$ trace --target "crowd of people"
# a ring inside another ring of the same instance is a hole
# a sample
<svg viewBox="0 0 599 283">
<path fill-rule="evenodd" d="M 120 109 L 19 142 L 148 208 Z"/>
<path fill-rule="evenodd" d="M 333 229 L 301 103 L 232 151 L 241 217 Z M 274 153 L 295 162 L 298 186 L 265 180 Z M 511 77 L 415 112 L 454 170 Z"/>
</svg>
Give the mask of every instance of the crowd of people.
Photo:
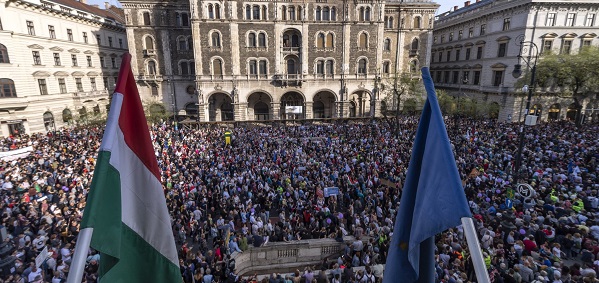
<svg viewBox="0 0 599 283">
<path fill-rule="evenodd" d="M 274 274 L 261 282 L 379 282 L 384 274 L 381 267 L 385 262 L 418 121 L 418 117 L 403 117 L 399 120 L 340 121 L 321 123 L 263 125 L 245 124 L 229 129 L 216 125 L 177 129 L 166 123 L 154 124 L 150 129 L 160 169 L 184 282 L 235 282 L 257 280 L 235 275 L 231 259 L 238 253 L 273 242 L 289 242 L 308 239 L 332 238 L 346 245 L 340 256 L 323 260 L 322 264 L 289 274 Z M 598 124 L 577 127 L 568 122 L 543 123 L 529 128 L 525 140 L 521 168 L 515 168 L 519 125 L 488 120 L 446 120 L 457 164 L 476 225 L 488 270 L 493 282 L 526 283 L 596 282 L 599 269 L 599 220 L 596 216 L 598 204 Z M 81 127 L 40 135 L 17 135 L 0 139 L 0 148 L 34 147 L 29 155 L 19 159 L 0 161 L 0 190 L 3 232 L 0 248 L 0 282 L 63 282 L 68 273 L 103 131 L 98 127 Z M 477 281 L 461 226 L 436 236 L 436 281 L 449 283 Z M 83 282 L 96 282 L 100 255 L 90 250 Z M 516 176 L 535 190 L 526 198 L 513 191 Z M 51 255 L 38 269 L 34 259 L 45 247 Z M 232 144 L 225 144 L 224 133 L 228 130 L 234 134 Z M 355 271 L 350 267 L 366 267 Z"/>
</svg>

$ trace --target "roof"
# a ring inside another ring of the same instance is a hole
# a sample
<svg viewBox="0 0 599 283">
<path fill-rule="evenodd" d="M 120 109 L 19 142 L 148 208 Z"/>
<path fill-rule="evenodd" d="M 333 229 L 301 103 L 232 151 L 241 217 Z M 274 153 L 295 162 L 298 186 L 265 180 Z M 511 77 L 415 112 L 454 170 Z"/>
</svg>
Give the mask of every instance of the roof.
<svg viewBox="0 0 599 283">
<path fill-rule="evenodd" d="M 76 9 L 83 11 L 102 17 L 110 19 L 123 24 L 124 22 L 124 14 L 123 10 L 117 7 L 113 6 L 109 7 L 110 8 L 105 10 L 91 5 L 82 3 L 82 2 L 74 0 L 50 0 L 50 1 L 58 4 Z"/>
<path fill-rule="evenodd" d="M 444 14 L 439 15 L 439 20 L 446 18 L 455 16 L 463 13 L 469 11 L 485 6 L 489 4 L 493 3 L 494 0 L 481 0 L 481 1 L 473 3 L 472 2 L 469 6 L 463 7 L 457 10 L 444 13 Z"/>
</svg>

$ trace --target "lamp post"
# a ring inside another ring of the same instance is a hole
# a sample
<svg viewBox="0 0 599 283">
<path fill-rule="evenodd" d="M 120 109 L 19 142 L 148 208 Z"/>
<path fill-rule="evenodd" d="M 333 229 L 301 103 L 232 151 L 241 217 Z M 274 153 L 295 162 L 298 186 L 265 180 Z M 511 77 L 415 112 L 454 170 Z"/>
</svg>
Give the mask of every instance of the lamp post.
<svg viewBox="0 0 599 283">
<path fill-rule="evenodd" d="M 522 74 L 522 66 L 521 62 L 525 63 L 527 67 L 531 69 L 531 74 L 530 85 L 524 88 L 523 91 L 528 91 L 525 111 L 526 115 L 524 120 L 520 127 L 518 149 L 515 162 L 515 173 L 514 184 L 517 184 L 520 176 L 520 169 L 522 165 L 522 155 L 524 144 L 524 139 L 526 127 L 524 126 L 529 125 L 527 119 L 529 115 L 531 99 L 535 85 L 536 73 L 536 68 L 539 54 L 539 50 L 536 44 L 531 41 L 520 41 L 520 51 L 518 57 L 518 62 L 514 67 L 512 74 L 514 78 L 519 78 Z M 528 56 L 526 58 L 521 54 L 528 52 Z"/>
<path fill-rule="evenodd" d="M 377 72 L 374 79 L 374 90 L 373 94 L 371 98 L 371 118 L 375 118 L 376 108 L 376 101 L 378 96 L 379 88 L 379 84 L 381 79 L 380 74 L 380 72 Z"/>
</svg>

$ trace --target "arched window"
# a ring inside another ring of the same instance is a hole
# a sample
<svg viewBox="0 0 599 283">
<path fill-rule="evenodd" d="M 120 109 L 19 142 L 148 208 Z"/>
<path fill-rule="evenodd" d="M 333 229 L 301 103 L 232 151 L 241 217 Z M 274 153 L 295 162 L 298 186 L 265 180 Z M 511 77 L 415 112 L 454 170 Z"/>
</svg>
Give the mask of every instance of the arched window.
<svg viewBox="0 0 599 283">
<path fill-rule="evenodd" d="M 281 16 L 282 14 L 282 20 L 287 20 L 287 8 L 286 6 L 282 6 L 282 11 Z"/>
<path fill-rule="evenodd" d="M 317 48 L 324 48 L 325 44 L 325 37 L 324 33 L 319 33 L 317 39 Z"/>
<path fill-rule="evenodd" d="M 319 60 L 318 62 L 317 60 L 316 69 L 316 74 L 321 75 L 325 74 L 324 73 L 325 61 L 321 60 Z"/>
<path fill-rule="evenodd" d="M 259 20 L 260 18 L 260 6 L 256 5 L 254 5 L 253 8 L 253 19 L 255 20 Z"/>
<path fill-rule="evenodd" d="M 388 38 L 384 40 L 384 51 L 391 51 L 391 40 Z"/>
<path fill-rule="evenodd" d="M 182 26 L 189 26 L 189 15 L 186 13 L 182 13 L 181 16 L 182 22 Z"/>
<path fill-rule="evenodd" d="M 251 20 L 251 8 L 248 4 L 246 7 L 246 20 Z"/>
<path fill-rule="evenodd" d="M 388 28 L 393 28 L 393 17 L 389 16 L 391 17 L 385 17 L 385 27 Z"/>
<path fill-rule="evenodd" d="M 180 62 L 180 75 L 185 76 L 189 75 L 189 66 L 188 62 L 184 61 L 182 62 Z"/>
<path fill-rule="evenodd" d="M 331 9 L 331 21 L 336 21 L 336 9 L 337 8 L 333 7 Z"/>
<path fill-rule="evenodd" d="M 261 47 L 266 47 L 266 34 L 264 33 L 259 33 L 258 36 L 258 46 Z"/>
<path fill-rule="evenodd" d="M 178 49 L 182 51 L 187 50 L 188 47 L 187 40 L 185 37 L 180 37 L 178 40 Z"/>
<path fill-rule="evenodd" d="M 255 60 L 250 60 L 249 63 L 249 75 L 257 75 L 257 61 Z"/>
<path fill-rule="evenodd" d="M 359 48 L 363 48 L 364 49 L 368 47 L 368 35 L 364 32 L 360 34 L 359 39 Z"/>
<path fill-rule="evenodd" d="M 248 34 L 248 46 L 251 47 L 256 47 L 256 34 L 252 32 Z"/>
<path fill-rule="evenodd" d="M 143 24 L 146 25 L 151 25 L 150 14 L 149 12 L 144 12 L 143 15 Z"/>
<path fill-rule="evenodd" d="M 152 60 L 149 60 L 147 64 L 147 71 L 149 75 L 156 75 L 157 73 L 156 62 Z"/>
<path fill-rule="evenodd" d="M 364 58 L 363 58 L 358 61 L 358 74 L 367 74 L 367 60 Z"/>
<path fill-rule="evenodd" d="M 389 61 L 385 61 L 384 63 L 383 61 L 383 65 L 382 72 L 385 74 L 389 74 L 390 72 L 390 63 Z"/>
<path fill-rule="evenodd" d="M 296 74 L 295 61 L 296 60 L 290 59 L 288 60 L 287 61 L 287 68 L 288 74 Z"/>
<path fill-rule="evenodd" d="M 213 62 L 213 75 L 216 76 L 222 76 L 223 74 L 223 69 L 222 60 L 220 59 L 214 59 Z"/>
<path fill-rule="evenodd" d="M 217 32 L 213 32 L 211 36 L 212 42 L 212 47 L 221 47 L 221 41 L 220 34 Z"/>
<path fill-rule="evenodd" d="M 145 45 L 145 49 L 149 50 L 153 50 L 154 48 L 154 42 L 152 37 L 148 36 L 147 35 L 144 41 Z"/>
<path fill-rule="evenodd" d="M 297 15 L 298 20 L 303 20 L 303 18 L 302 7 L 300 6 L 298 6 L 298 12 L 297 10 L 298 15 L 298 17 Z"/>
<path fill-rule="evenodd" d="M 262 75 L 267 75 L 268 71 L 267 70 L 267 62 L 266 60 L 262 60 L 260 61 L 259 62 L 259 74 Z"/>
<path fill-rule="evenodd" d="M 326 63 L 326 73 L 330 75 L 334 74 L 334 64 L 333 60 L 328 60 Z"/>
<path fill-rule="evenodd" d="M 262 18 L 263 20 L 267 20 L 268 19 L 267 14 L 267 7 L 268 6 L 264 5 L 262 7 Z"/>
<path fill-rule="evenodd" d="M 6 46 L 2 44 L 0 44 L 0 63 L 10 63 L 9 57 Z"/>
<path fill-rule="evenodd" d="M 221 19 L 220 5 L 219 4 L 215 4 L 215 18 L 217 19 Z"/>
<path fill-rule="evenodd" d="M 413 23 L 413 28 L 417 29 L 421 28 L 421 17 L 417 16 L 415 18 L 414 16 Z"/>
<path fill-rule="evenodd" d="M 419 48 L 419 40 L 416 38 L 414 38 L 411 45 L 411 50 L 418 50 Z"/>
<path fill-rule="evenodd" d="M 330 11 L 329 7 L 324 7 L 323 10 L 323 20 L 325 21 L 329 21 L 330 19 Z"/>
<path fill-rule="evenodd" d="M 193 50 L 193 41 L 190 36 L 189 38 L 188 36 L 187 41 L 187 49 L 189 50 Z"/>
<path fill-rule="evenodd" d="M 299 36 L 297 34 L 293 34 L 291 38 L 291 41 L 292 47 L 297 47 L 301 46 L 299 44 Z"/>
<path fill-rule="evenodd" d="M 370 21 L 371 19 L 370 15 L 371 11 L 370 7 L 366 7 L 364 20 L 366 21 Z"/>
<path fill-rule="evenodd" d="M 208 4 L 208 18 L 210 19 L 214 19 L 214 8 L 212 4 Z"/>
<path fill-rule="evenodd" d="M 364 21 L 365 17 L 365 9 L 364 7 L 360 7 L 359 12 L 359 21 Z"/>
<path fill-rule="evenodd" d="M 294 6 L 290 6 L 288 10 L 289 10 L 289 20 L 295 21 L 296 19 L 295 8 Z"/>
<path fill-rule="evenodd" d="M 321 21 L 321 17 L 322 19 L 321 15 L 322 11 L 321 13 L 321 8 L 319 5 L 316 9 L 316 21 Z"/>
<path fill-rule="evenodd" d="M 194 61 L 190 61 L 189 63 L 190 75 L 195 75 L 195 63 Z"/>
<path fill-rule="evenodd" d="M 330 34 L 327 34 L 326 45 L 327 48 L 333 48 L 334 44 L 334 35 L 332 33 L 328 33 Z"/>
<path fill-rule="evenodd" d="M 17 97 L 14 81 L 10 79 L 5 78 L 1 78 L 3 79 L 0 79 L 0 98 L 9 97 Z"/>
</svg>

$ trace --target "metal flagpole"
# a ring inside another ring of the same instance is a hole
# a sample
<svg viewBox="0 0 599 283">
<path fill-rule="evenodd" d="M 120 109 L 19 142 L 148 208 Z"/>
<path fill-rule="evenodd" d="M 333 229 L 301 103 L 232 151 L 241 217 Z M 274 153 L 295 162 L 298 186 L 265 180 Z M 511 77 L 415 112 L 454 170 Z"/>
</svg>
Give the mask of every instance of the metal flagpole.
<svg viewBox="0 0 599 283">
<path fill-rule="evenodd" d="M 481 248 L 474 225 L 472 219 L 469 217 L 463 217 L 461 220 L 471 256 L 471 259 L 473 263 L 478 283 L 490 283 L 490 279 L 488 274 L 482 253 Z"/>
<path fill-rule="evenodd" d="M 72 262 L 71 263 L 69 274 L 67 279 L 67 283 L 81 283 L 83 275 L 87 258 L 87 256 L 90 245 L 93 232 L 93 228 L 86 228 L 81 230 L 78 237 Z"/>
</svg>

